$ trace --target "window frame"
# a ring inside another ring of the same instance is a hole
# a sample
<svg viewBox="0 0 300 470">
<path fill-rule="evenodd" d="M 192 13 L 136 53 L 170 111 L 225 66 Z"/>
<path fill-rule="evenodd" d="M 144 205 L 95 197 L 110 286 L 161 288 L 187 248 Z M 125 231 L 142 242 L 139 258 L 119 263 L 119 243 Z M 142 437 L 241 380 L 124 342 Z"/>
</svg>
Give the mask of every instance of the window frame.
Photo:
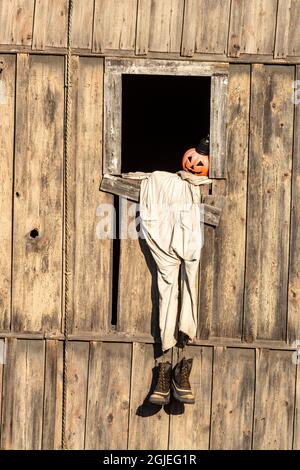
<svg viewBox="0 0 300 470">
<path fill-rule="evenodd" d="M 103 133 L 103 175 L 121 176 L 121 166 L 122 112 L 122 74 L 162 75 L 200 76 L 211 77 L 210 118 L 210 171 L 209 175 L 211 179 L 226 178 L 226 159 L 227 95 L 229 64 L 221 62 L 206 62 L 175 60 L 105 57 L 104 66 L 104 114 Z"/>
</svg>

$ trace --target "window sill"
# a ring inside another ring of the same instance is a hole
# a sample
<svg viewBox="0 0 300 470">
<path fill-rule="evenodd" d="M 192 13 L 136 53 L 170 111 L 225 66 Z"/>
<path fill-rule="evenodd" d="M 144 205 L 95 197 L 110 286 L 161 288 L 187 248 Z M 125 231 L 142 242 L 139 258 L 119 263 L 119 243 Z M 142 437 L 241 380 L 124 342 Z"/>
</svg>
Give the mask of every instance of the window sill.
<svg viewBox="0 0 300 470">
<path fill-rule="evenodd" d="M 139 174 L 138 179 L 127 175 L 125 177 L 112 175 L 104 175 L 100 186 L 100 190 L 106 192 L 129 199 L 135 202 L 139 202 L 140 186 L 142 178 L 142 174 Z M 219 225 L 220 217 L 221 216 L 223 200 L 221 196 L 212 196 L 208 195 L 203 197 L 204 217 L 204 223 L 215 227 Z"/>
</svg>

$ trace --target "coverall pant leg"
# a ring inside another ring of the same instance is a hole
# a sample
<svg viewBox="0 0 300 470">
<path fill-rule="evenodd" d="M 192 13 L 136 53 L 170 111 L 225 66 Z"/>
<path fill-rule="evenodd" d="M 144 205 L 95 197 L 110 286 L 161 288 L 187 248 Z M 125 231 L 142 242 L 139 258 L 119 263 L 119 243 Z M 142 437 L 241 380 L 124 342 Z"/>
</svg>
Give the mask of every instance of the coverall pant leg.
<svg viewBox="0 0 300 470">
<path fill-rule="evenodd" d="M 194 260 L 183 260 L 181 267 L 181 305 L 179 321 L 179 330 L 187 334 L 192 340 L 196 335 L 198 318 L 197 317 L 197 277 L 199 269 L 199 258 Z"/>
<path fill-rule="evenodd" d="M 144 229 L 144 234 L 146 241 L 157 267 L 157 280 L 159 295 L 159 325 L 163 352 L 176 345 L 177 341 L 176 337 L 178 329 L 187 335 L 192 339 L 195 337 L 197 328 L 197 288 L 196 283 L 199 265 L 199 259 L 189 260 L 183 260 L 174 253 L 163 251 L 158 245 Z M 179 286 L 180 288 L 181 299 L 180 314 L 179 312 Z M 180 275 L 180 287 L 179 284 L 179 273 Z M 179 315 L 179 325 L 178 322 L 178 313 Z"/>
<path fill-rule="evenodd" d="M 176 335 L 178 312 L 179 282 L 179 276 L 181 261 L 175 254 L 169 253 L 160 248 L 146 231 L 144 229 L 144 236 L 157 267 L 157 281 L 159 297 L 159 325 L 162 344 L 162 350 L 165 351 L 173 347 L 177 343 Z"/>
<path fill-rule="evenodd" d="M 193 202 L 197 197 L 196 188 L 190 187 L 188 183 L 180 179 L 177 175 L 160 172 L 154 172 L 148 180 L 142 182 L 140 199 L 141 207 L 141 225 L 142 233 L 156 263 L 157 267 L 157 276 L 159 296 L 159 322 L 163 352 L 176 345 L 178 329 L 191 339 L 195 337 L 197 328 L 196 281 L 199 264 L 202 242 L 202 238 L 200 226 L 200 212 L 199 205 Z M 181 266 L 181 305 L 178 325 L 179 271 Z M 172 209 L 166 212 L 159 209 L 164 204 L 176 210 L 173 215 Z"/>
</svg>

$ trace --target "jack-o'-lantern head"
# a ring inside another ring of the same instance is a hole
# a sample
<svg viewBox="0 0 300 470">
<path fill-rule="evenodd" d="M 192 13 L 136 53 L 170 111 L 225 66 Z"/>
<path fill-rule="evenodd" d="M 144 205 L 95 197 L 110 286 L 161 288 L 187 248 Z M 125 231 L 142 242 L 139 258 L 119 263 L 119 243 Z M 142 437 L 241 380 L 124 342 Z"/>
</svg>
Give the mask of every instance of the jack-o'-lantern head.
<svg viewBox="0 0 300 470">
<path fill-rule="evenodd" d="M 205 137 L 207 138 L 202 138 L 196 148 L 192 148 L 186 151 L 183 157 L 182 162 L 182 166 L 184 170 L 195 175 L 200 176 L 208 176 L 209 168 L 209 136 Z"/>
</svg>

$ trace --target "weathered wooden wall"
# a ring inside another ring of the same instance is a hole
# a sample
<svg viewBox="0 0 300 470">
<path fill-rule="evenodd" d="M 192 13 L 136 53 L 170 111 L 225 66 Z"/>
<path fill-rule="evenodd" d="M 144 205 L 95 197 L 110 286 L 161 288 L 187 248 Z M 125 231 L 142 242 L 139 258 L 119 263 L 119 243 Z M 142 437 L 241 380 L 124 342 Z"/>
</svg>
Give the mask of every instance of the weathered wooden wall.
<svg viewBox="0 0 300 470">
<path fill-rule="evenodd" d="M 300 1 L 177 0 L 79 1 L 75 2 L 73 41 L 77 51 L 72 60 L 71 236 L 71 333 L 67 398 L 67 443 L 69 448 L 226 449 L 300 449 L 300 374 L 292 360 L 293 341 L 300 338 L 300 253 L 299 214 L 300 174 L 299 107 L 292 103 L 292 82 L 300 76 L 300 66 L 266 63 L 286 60 L 297 63 L 300 51 L 297 21 Z M 113 243 L 109 240 L 99 240 L 96 235 L 98 204 L 112 202 L 112 196 L 99 191 L 102 168 L 103 55 L 146 54 L 150 56 L 208 58 L 256 63 L 230 65 L 228 100 L 228 179 L 213 182 L 213 195 L 226 196 L 222 219 L 218 229 L 206 227 L 199 282 L 199 326 L 197 342 L 186 351 L 194 360 L 192 384 L 197 396 L 196 405 L 181 410 L 174 403 L 166 410 L 157 410 L 145 402 L 151 384 L 154 352 L 153 337 L 157 315 L 155 281 L 152 262 L 145 247 L 136 240 L 121 240 L 117 328 L 111 326 L 112 295 Z M 58 449 L 61 443 L 64 289 L 63 257 L 64 225 L 63 123 L 65 108 L 64 97 L 67 0 L 8 0 L 0 3 L 0 42 L 3 53 L 0 57 L 0 232 L 0 336 L 7 346 L 6 364 L 0 366 L 1 447 L 5 449 Z"/>
<path fill-rule="evenodd" d="M 74 0 L 73 30 L 72 39 L 74 48 L 85 54 L 120 55 L 192 57 L 196 60 L 212 56 L 213 60 L 228 58 L 230 60 L 255 61 L 285 61 L 300 62 L 300 39 L 299 28 L 300 0 L 84 0 Z M 46 52 L 54 52 L 63 51 L 66 47 L 67 35 L 68 0 L 3 0 L 0 5 L 0 47 L 4 50 L 16 50 Z"/>
</svg>

